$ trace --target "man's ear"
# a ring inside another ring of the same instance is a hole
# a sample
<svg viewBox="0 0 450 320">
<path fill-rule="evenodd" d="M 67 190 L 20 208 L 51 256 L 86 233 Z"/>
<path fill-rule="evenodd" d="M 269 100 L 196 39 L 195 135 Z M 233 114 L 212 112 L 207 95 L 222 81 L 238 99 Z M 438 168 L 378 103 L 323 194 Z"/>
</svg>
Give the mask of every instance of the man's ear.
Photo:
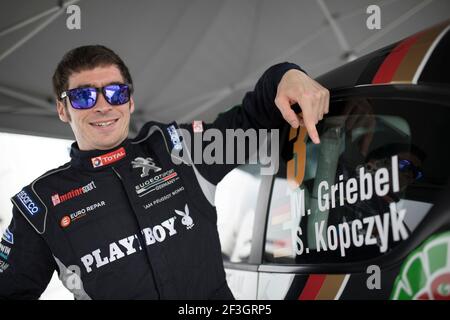
<svg viewBox="0 0 450 320">
<path fill-rule="evenodd" d="M 130 101 L 130 114 L 132 114 L 134 112 L 135 108 L 134 104 L 134 100 L 131 96 Z"/>
<path fill-rule="evenodd" d="M 64 104 L 64 102 L 60 100 L 56 100 L 56 103 L 58 115 L 61 121 L 66 123 L 70 122 L 70 116 L 66 107 Z"/>
</svg>

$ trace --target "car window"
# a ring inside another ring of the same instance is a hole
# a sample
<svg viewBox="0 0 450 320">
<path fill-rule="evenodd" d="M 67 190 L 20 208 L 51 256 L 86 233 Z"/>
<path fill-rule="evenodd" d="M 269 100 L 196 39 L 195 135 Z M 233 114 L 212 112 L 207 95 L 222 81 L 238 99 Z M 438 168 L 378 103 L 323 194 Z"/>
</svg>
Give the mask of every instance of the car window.
<svg viewBox="0 0 450 320">
<path fill-rule="evenodd" d="M 257 165 L 245 165 L 234 169 L 223 178 L 221 182 L 217 185 L 215 201 L 218 217 L 217 223 L 224 261 L 239 263 L 243 263 L 248 261 L 250 255 L 252 243 L 252 237 L 256 205 L 258 192 L 261 185 L 260 167 Z"/>
<path fill-rule="evenodd" d="M 448 160 L 450 155 L 447 141 L 450 117 L 450 107 L 409 100 L 398 100 L 353 98 L 332 103 L 330 107 L 330 114 L 317 125 L 322 143 L 316 146 L 307 138 L 305 129 L 291 130 L 282 151 L 283 156 L 278 173 L 274 180 L 268 217 L 264 258 L 265 262 L 294 264 L 307 263 L 361 261 L 378 256 L 390 251 L 411 235 L 433 205 L 435 196 L 446 185 L 449 174 Z"/>
</svg>

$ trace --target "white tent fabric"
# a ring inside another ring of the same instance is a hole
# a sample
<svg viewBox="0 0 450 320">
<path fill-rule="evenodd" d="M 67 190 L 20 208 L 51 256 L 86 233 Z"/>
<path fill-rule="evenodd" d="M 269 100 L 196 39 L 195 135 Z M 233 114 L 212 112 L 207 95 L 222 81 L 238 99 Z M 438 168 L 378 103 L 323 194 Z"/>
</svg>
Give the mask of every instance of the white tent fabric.
<svg viewBox="0 0 450 320">
<path fill-rule="evenodd" d="M 51 77 L 57 63 L 65 52 L 74 47 L 87 44 L 105 44 L 120 54 L 129 66 L 135 83 L 135 98 L 137 110 L 132 123 L 132 132 L 147 120 L 169 121 L 212 120 L 220 112 L 240 102 L 245 92 L 253 87 L 256 80 L 269 65 L 286 60 L 298 63 L 314 77 L 347 62 L 350 57 L 358 57 L 450 17 L 450 2 L 446 0 L 256 0 L 193 0 L 189 1 L 171 0 L 148 1 L 74 0 L 69 1 L 43 0 L 38 1 L 18 0 L 1 0 L 0 21 L 0 131 L 24 133 L 58 137 L 72 137 L 70 128 L 56 118 L 51 85 Z M 68 30 L 66 6 L 73 3 L 81 8 L 81 30 Z M 369 30 L 366 25 L 368 5 L 377 4 L 381 9 L 381 30 Z"/>
</svg>

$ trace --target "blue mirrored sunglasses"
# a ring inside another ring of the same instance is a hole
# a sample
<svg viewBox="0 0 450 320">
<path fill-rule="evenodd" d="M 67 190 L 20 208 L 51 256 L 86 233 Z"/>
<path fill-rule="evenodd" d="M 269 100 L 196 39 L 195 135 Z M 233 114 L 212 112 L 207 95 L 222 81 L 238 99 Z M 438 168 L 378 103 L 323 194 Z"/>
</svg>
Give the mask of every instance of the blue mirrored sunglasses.
<svg viewBox="0 0 450 320">
<path fill-rule="evenodd" d="M 399 163 L 399 169 L 402 173 L 403 172 L 409 171 L 413 173 L 415 181 L 416 180 L 421 180 L 419 179 L 423 178 L 423 172 L 421 168 L 417 167 L 410 161 L 406 159 L 400 159 L 398 163 Z"/>
<path fill-rule="evenodd" d="M 101 92 L 108 103 L 112 105 L 121 105 L 127 103 L 130 99 L 131 89 L 131 85 L 127 84 L 111 84 L 100 88 L 92 87 L 84 87 L 76 88 L 65 91 L 61 93 L 60 98 L 63 99 L 68 97 L 71 104 L 73 108 L 78 109 L 89 109 L 94 107 L 97 101 L 98 93 Z"/>
</svg>

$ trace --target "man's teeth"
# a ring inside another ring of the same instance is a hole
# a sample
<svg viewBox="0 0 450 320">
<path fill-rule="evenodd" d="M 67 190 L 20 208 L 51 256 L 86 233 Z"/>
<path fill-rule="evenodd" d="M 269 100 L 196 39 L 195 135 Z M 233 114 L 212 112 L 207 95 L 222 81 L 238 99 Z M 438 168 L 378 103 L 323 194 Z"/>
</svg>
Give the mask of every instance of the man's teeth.
<svg viewBox="0 0 450 320">
<path fill-rule="evenodd" d="M 105 122 L 96 123 L 93 123 L 93 125 L 97 126 L 104 127 L 108 126 L 115 122 L 115 120 L 111 121 Z"/>
</svg>

